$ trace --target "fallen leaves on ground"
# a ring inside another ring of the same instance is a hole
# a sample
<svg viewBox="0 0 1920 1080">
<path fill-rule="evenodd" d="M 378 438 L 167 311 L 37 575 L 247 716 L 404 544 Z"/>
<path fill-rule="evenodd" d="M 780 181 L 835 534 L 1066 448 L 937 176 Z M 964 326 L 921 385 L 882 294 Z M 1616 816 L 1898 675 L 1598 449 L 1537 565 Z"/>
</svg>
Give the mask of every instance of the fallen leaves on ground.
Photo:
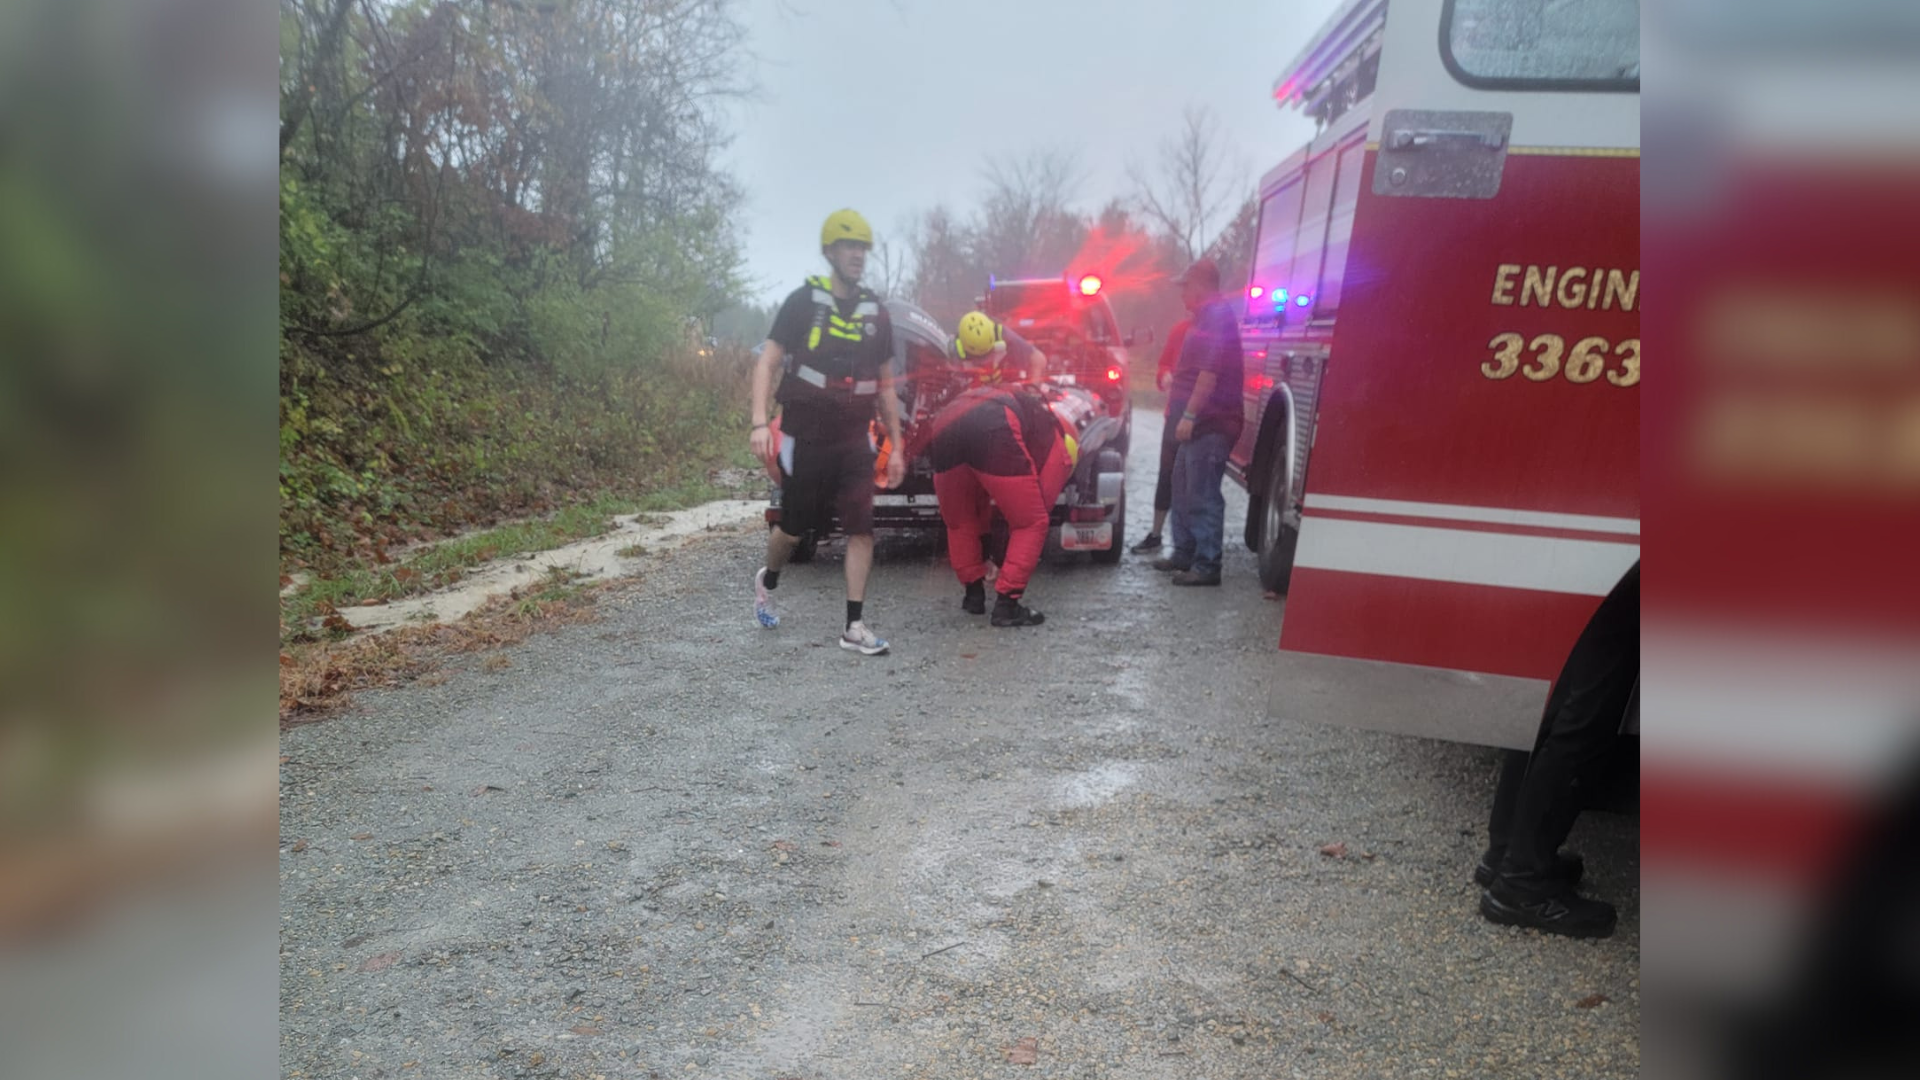
<svg viewBox="0 0 1920 1080">
<path fill-rule="evenodd" d="M 1003 1048 L 1007 1058 L 1008 1063 L 1012 1064 L 1029 1066 L 1037 1064 L 1038 1047 L 1036 1037 L 1027 1037 L 1019 1040 L 1011 1046 Z"/>
<path fill-rule="evenodd" d="M 1610 998 L 1602 993 L 1595 993 L 1579 1000 L 1574 1004 L 1578 1009 L 1592 1009 L 1609 1002 Z"/>
<path fill-rule="evenodd" d="M 1333 858 L 1345 858 L 1348 852 L 1347 845 L 1343 842 L 1336 842 L 1322 846 L 1319 850 L 1321 855 Z"/>
<path fill-rule="evenodd" d="M 603 1032 L 598 1027 L 583 1024 L 572 1027 L 570 1030 L 573 1034 L 580 1036 L 600 1036 Z"/>
<path fill-rule="evenodd" d="M 280 654 L 280 719 L 283 727 L 319 719 L 348 703 L 355 691 L 399 686 L 427 676 L 429 686 L 446 680 L 440 665 L 449 655 L 501 648 L 518 643 L 542 629 L 593 620 L 592 601 L 616 583 L 584 586 L 576 595 L 548 600 L 515 600 L 497 597 L 456 623 L 401 627 L 381 634 L 362 635 L 341 641 L 294 644 Z M 334 612 L 325 624 L 346 634 L 354 628 Z"/>
</svg>

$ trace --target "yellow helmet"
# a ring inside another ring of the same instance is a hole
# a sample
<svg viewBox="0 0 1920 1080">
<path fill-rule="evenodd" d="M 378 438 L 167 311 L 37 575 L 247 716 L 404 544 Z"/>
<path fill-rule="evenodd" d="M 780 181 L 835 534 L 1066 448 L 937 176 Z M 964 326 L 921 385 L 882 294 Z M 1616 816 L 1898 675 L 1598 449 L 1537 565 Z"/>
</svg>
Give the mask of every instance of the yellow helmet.
<svg viewBox="0 0 1920 1080">
<path fill-rule="evenodd" d="M 973 311 L 962 316 L 958 324 L 956 337 L 963 354 L 972 357 L 984 356 L 993 351 L 994 347 L 1003 340 L 1002 328 L 983 312 Z"/>
<path fill-rule="evenodd" d="M 873 241 L 872 230 L 864 217 L 852 209 L 843 209 L 834 212 L 828 216 L 821 229 L 821 244 L 823 248 L 830 247 L 834 242 L 843 240 L 856 241 L 872 247 Z"/>
</svg>

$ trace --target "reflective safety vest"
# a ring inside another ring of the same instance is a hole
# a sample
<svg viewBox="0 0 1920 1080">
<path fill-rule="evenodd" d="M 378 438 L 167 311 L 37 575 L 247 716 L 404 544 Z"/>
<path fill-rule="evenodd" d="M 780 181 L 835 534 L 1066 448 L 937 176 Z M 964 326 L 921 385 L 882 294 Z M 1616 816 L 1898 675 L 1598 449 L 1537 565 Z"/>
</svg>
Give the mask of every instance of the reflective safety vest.
<svg viewBox="0 0 1920 1080">
<path fill-rule="evenodd" d="M 881 307 L 877 295 L 862 287 L 851 316 L 843 317 L 826 277 L 808 278 L 814 312 L 804 348 L 785 359 L 785 374 L 776 397 L 784 404 L 821 404 L 844 407 L 865 401 L 870 404 L 878 392 L 880 371 L 891 359 L 880 349 L 877 337 Z"/>
<path fill-rule="evenodd" d="M 972 377 L 969 387 L 996 385 L 1008 380 L 1010 374 L 1005 367 L 1009 353 L 1007 348 L 1003 328 L 995 323 L 995 346 L 990 352 L 980 357 L 975 357 L 967 353 L 956 337 L 949 352 L 953 358 L 969 365 L 977 363 L 984 366 L 970 370 Z"/>
</svg>

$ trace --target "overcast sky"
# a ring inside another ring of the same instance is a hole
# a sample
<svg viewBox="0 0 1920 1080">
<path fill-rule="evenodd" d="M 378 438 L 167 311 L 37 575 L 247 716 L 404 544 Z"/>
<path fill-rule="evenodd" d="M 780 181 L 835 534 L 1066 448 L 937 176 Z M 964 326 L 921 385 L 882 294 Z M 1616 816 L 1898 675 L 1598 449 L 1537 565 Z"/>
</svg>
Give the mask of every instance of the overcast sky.
<svg viewBox="0 0 1920 1080">
<path fill-rule="evenodd" d="M 734 114 L 737 139 L 725 159 L 746 190 L 746 268 L 758 299 L 775 300 L 824 266 L 817 254 L 819 224 L 829 211 L 848 205 L 868 216 L 880 238 L 898 237 L 912 214 L 940 203 L 967 213 L 978 204 L 984 159 L 1058 147 L 1075 151 L 1083 179 L 1077 202 L 1089 211 L 1128 189 L 1128 161 L 1151 162 L 1156 144 L 1176 131 L 1185 104 L 1212 108 L 1249 193 L 1258 176 L 1312 136 L 1311 122 L 1275 106 L 1269 95 L 1276 77 L 1337 5 L 1339 0 L 1112 0 L 1077 3 L 1047 0 L 743 0 L 761 94 Z"/>
</svg>

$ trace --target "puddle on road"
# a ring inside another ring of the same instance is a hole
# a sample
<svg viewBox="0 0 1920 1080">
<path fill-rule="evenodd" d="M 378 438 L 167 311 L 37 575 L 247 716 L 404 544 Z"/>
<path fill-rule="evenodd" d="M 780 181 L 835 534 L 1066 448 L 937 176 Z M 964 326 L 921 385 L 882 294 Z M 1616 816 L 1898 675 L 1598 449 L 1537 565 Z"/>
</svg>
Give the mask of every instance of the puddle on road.
<svg viewBox="0 0 1920 1080">
<path fill-rule="evenodd" d="M 1124 762 L 1107 762 L 1060 782 L 1058 798 L 1061 809 L 1082 809 L 1098 806 L 1109 801 L 1136 782 L 1140 772 L 1138 764 Z"/>
<path fill-rule="evenodd" d="M 1108 691 L 1125 702 L 1129 707 L 1145 710 L 1150 708 L 1149 689 L 1146 672 L 1134 667 L 1122 667 L 1117 670 L 1108 686 Z"/>
</svg>

